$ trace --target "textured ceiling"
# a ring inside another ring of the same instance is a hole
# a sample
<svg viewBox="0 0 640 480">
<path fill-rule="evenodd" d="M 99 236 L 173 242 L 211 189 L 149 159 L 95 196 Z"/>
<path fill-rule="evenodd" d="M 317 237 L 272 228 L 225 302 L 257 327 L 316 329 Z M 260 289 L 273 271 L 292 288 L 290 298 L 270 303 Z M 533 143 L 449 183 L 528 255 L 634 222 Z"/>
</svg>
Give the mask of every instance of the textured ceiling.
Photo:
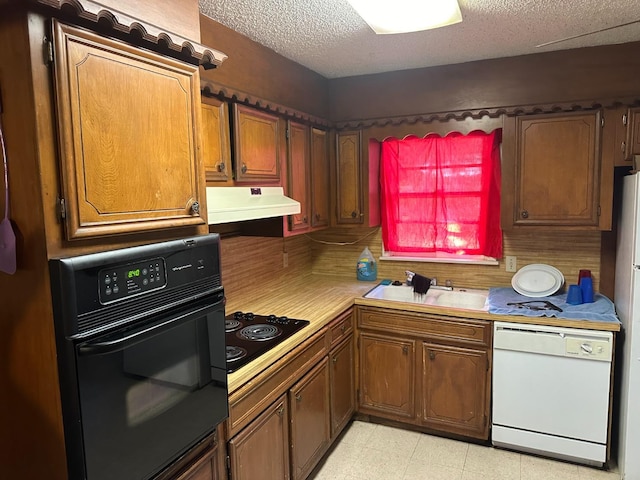
<svg viewBox="0 0 640 480">
<path fill-rule="evenodd" d="M 640 22 L 630 25 L 539 48 L 539 44 L 640 20 L 640 0 L 459 0 L 463 19 L 462 23 L 434 30 L 396 35 L 376 35 L 345 0 L 199 0 L 202 13 L 326 77 L 331 78 L 440 65 L 582 47 L 636 41 L 640 40 Z"/>
</svg>

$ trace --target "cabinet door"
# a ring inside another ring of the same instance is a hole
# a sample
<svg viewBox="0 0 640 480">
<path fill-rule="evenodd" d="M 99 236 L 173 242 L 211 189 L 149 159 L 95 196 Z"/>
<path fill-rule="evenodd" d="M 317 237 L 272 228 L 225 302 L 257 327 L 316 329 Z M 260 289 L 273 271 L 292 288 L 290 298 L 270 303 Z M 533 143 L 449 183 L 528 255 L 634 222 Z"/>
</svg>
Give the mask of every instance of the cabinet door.
<svg viewBox="0 0 640 480">
<path fill-rule="evenodd" d="M 291 407 L 291 471 L 293 480 L 304 479 L 320 459 L 328 447 L 330 439 L 330 400 L 329 396 L 330 378 L 328 360 L 326 356 L 321 362 L 298 382 L 289 392 L 289 400 Z"/>
<path fill-rule="evenodd" d="M 327 132 L 323 130 L 311 128 L 311 183 L 311 226 L 315 228 L 326 227 L 329 225 L 329 210 L 330 174 L 328 150 L 328 141 Z"/>
<path fill-rule="evenodd" d="M 333 349 L 330 354 L 331 382 L 331 437 L 334 438 L 338 435 L 350 420 L 355 410 L 354 356 L 353 335 L 350 334 L 345 341 Z"/>
<path fill-rule="evenodd" d="M 601 115 L 599 111 L 521 116 L 505 120 L 505 130 L 503 190 L 503 229 L 513 225 L 569 226 L 599 228 L 600 186 L 600 165 Z"/>
<path fill-rule="evenodd" d="M 288 409 L 286 396 L 283 396 L 278 400 L 237 435 L 229 441 L 229 450 L 231 473 L 230 480 L 289 480 L 289 460 Z"/>
<path fill-rule="evenodd" d="M 361 136 L 359 131 L 355 132 L 341 132 L 337 134 L 336 173 L 336 180 L 337 224 L 360 224 L 364 222 L 361 153 Z"/>
<path fill-rule="evenodd" d="M 243 105 L 234 104 L 234 149 L 236 182 L 273 182 L 278 183 L 280 179 L 280 123 L 278 117 Z"/>
<path fill-rule="evenodd" d="M 485 439 L 488 439 L 488 387 L 489 383 L 488 358 L 486 351 L 445 346 L 423 343 L 423 377 L 421 398 L 423 399 L 422 418 L 424 425 L 443 431 Z"/>
<path fill-rule="evenodd" d="M 415 418 L 415 385 L 416 381 L 415 372 L 416 365 L 415 340 L 388 337 L 362 332 L 360 336 L 360 395 L 359 404 L 361 412 L 404 420 Z"/>
<path fill-rule="evenodd" d="M 183 474 L 179 476 L 176 480 L 218 480 L 217 474 L 216 453 L 208 454 L 197 462 Z"/>
<path fill-rule="evenodd" d="M 310 224 L 309 219 L 309 212 L 310 208 L 309 197 L 310 186 L 309 183 L 310 178 L 309 161 L 310 156 L 309 147 L 309 127 L 293 122 L 288 122 L 288 193 L 292 198 L 300 203 L 300 214 L 289 215 L 289 230 L 294 231 L 307 230 Z"/>
<path fill-rule="evenodd" d="M 190 225 L 204 224 L 204 209 L 199 205 L 204 197 L 204 182 L 201 178 L 199 73 L 197 67 L 172 60 L 93 33 L 54 22 L 55 85 L 60 139 L 60 154 L 66 237 L 73 239 Z"/>
<path fill-rule="evenodd" d="M 627 115 L 628 128 L 627 147 L 627 158 L 631 159 L 632 155 L 640 155 L 640 108 L 636 107 L 634 108 L 630 108 Z"/>
<path fill-rule="evenodd" d="M 204 167 L 207 181 L 219 185 L 223 183 L 231 184 L 231 164 L 229 130 L 230 126 L 228 112 L 228 107 L 227 103 L 215 98 L 206 97 L 202 97 L 202 146 Z"/>
</svg>

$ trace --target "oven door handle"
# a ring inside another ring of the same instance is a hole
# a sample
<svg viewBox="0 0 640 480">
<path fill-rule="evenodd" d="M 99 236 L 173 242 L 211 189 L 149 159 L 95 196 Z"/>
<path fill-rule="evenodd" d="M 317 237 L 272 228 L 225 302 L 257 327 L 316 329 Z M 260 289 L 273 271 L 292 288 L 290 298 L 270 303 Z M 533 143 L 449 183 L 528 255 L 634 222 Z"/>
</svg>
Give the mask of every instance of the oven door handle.
<svg viewBox="0 0 640 480">
<path fill-rule="evenodd" d="M 206 305 L 200 306 L 158 322 L 149 327 L 126 336 L 112 340 L 91 342 L 87 342 L 78 346 L 78 355 L 95 355 L 113 353 L 117 352 L 136 344 L 149 339 L 170 329 L 191 320 L 194 316 L 199 317 L 205 316 L 221 308 L 221 303 L 212 304 L 208 302 Z"/>
</svg>

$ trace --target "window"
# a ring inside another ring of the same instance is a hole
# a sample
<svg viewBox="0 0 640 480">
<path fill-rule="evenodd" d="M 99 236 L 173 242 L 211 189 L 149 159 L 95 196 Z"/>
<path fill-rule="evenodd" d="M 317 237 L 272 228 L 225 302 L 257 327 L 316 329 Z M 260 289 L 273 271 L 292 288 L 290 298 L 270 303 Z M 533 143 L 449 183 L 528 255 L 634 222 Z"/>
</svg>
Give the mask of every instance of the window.
<svg viewBox="0 0 640 480">
<path fill-rule="evenodd" d="M 501 131 L 497 130 L 489 134 L 477 131 L 465 135 L 453 133 L 443 137 L 432 135 L 422 138 L 388 139 L 382 142 L 381 161 L 381 209 L 384 250 L 395 256 L 463 256 L 467 258 L 474 256 L 498 258 L 502 257 L 502 233 L 500 227 L 500 148 Z"/>
</svg>

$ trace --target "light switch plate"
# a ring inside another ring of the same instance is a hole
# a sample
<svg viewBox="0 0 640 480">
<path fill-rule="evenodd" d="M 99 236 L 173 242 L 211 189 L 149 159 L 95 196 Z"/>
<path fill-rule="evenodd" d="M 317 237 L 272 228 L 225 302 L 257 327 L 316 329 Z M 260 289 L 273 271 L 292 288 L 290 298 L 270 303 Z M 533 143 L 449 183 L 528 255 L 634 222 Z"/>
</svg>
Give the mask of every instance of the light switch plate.
<svg viewBox="0 0 640 480">
<path fill-rule="evenodd" d="M 506 256 L 505 259 L 505 266 L 506 272 L 516 272 L 517 270 L 517 265 L 516 256 Z"/>
</svg>

